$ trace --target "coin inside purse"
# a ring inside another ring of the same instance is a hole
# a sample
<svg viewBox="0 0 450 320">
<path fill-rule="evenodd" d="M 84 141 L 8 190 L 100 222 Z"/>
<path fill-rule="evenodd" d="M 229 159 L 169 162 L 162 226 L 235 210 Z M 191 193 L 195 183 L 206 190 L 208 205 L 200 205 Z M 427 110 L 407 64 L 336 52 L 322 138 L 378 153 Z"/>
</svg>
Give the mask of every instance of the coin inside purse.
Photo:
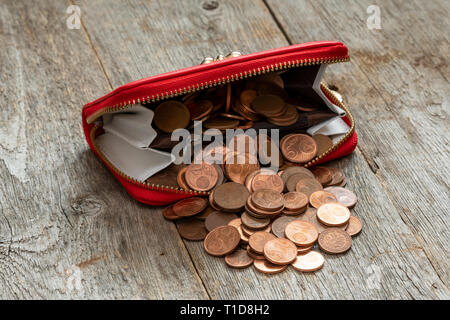
<svg viewBox="0 0 450 320">
<path fill-rule="evenodd" d="M 223 132 L 228 129 L 279 129 L 279 139 L 289 133 L 306 133 L 312 136 L 325 136 L 330 138 L 331 147 L 349 132 L 350 128 L 342 119 L 345 115 L 345 111 L 328 99 L 322 90 L 321 82 L 327 63 L 290 69 L 286 71 L 266 73 L 261 75 L 194 92 L 168 100 L 146 104 L 137 104 L 118 112 L 105 114 L 97 122 L 105 131 L 95 138 L 95 145 L 107 160 L 122 173 L 140 182 L 173 187 L 183 187 L 177 179 L 178 173 L 184 166 L 173 164 L 175 158 L 171 151 L 179 142 L 172 139 L 172 133 L 175 128 L 183 128 L 193 132 L 194 121 L 201 121 L 203 131 L 209 129 L 218 129 Z"/>
</svg>

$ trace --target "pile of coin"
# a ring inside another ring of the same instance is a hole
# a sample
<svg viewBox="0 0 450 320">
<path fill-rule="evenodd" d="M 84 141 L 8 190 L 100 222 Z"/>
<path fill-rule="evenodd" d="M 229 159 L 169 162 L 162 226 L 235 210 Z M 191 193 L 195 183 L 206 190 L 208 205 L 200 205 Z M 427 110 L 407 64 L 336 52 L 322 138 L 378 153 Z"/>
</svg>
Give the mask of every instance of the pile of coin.
<svg viewBox="0 0 450 320">
<path fill-rule="evenodd" d="M 204 163 L 200 165 L 192 164 L 188 166 L 184 174 L 187 183 L 198 190 L 210 189 L 209 198 L 195 197 L 182 200 L 164 209 L 163 214 L 166 219 L 175 220 L 180 234 L 184 239 L 194 241 L 204 241 L 204 250 L 210 255 L 224 258 L 227 265 L 234 268 L 245 268 L 253 265 L 256 271 L 268 274 L 280 273 L 290 265 L 297 271 L 309 272 L 321 269 L 326 261 L 321 251 L 327 254 L 342 254 L 352 247 L 352 237 L 360 233 L 362 226 L 361 220 L 350 214 L 350 209 L 356 205 L 357 197 L 353 192 L 345 188 L 346 180 L 342 169 L 320 166 L 310 169 L 298 166 L 287 166 L 276 172 L 263 168 L 256 168 L 245 176 L 242 183 L 220 178 L 215 169 L 222 167 Z"/>
<path fill-rule="evenodd" d="M 265 122 L 280 127 L 286 127 L 296 124 L 300 117 L 306 119 L 308 114 L 320 112 L 326 117 L 332 117 L 336 114 L 325 112 L 320 104 L 306 101 L 304 97 L 290 96 L 284 88 L 284 83 L 280 73 L 274 73 L 249 80 L 236 81 L 226 85 L 188 94 L 180 98 L 163 102 L 156 107 L 153 122 L 160 131 L 170 133 L 179 128 L 192 128 L 193 121 L 202 121 L 205 128 L 213 128 L 221 130 L 242 128 L 246 129 L 251 128 L 257 122 Z M 299 129 L 305 130 L 308 128 L 300 125 Z"/>
<path fill-rule="evenodd" d="M 284 81 L 280 73 L 271 73 L 254 79 L 239 81 L 193 93 L 162 103 L 156 107 L 153 121 L 158 130 L 158 142 L 150 147 L 169 148 L 174 145 L 167 142 L 167 135 L 179 128 L 193 128 L 193 121 L 202 121 L 204 127 L 222 130 L 239 128 L 244 129 L 280 128 L 280 144 L 274 143 L 273 137 L 261 134 L 255 138 L 245 135 L 237 135 L 232 140 L 238 144 L 243 141 L 244 150 L 238 150 L 230 145 L 204 146 L 201 155 L 194 155 L 194 163 L 178 167 L 170 166 L 149 179 L 146 183 L 171 185 L 169 180 L 176 176 L 175 186 L 208 194 L 208 198 L 194 197 L 182 200 L 164 209 L 162 213 L 165 218 L 176 222 L 177 228 L 182 238 L 193 241 L 204 241 L 204 250 L 210 255 L 224 258 L 227 265 L 234 268 L 245 268 L 254 265 L 255 270 L 269 274 L 281 272 L 290 265 L 296 270 L 306 272 L 319 270 L 324 265 L 325 257 L 320 251 L 330 254 L 344 253 L 351 248 L 353 237 L 362 230 L 362 222 L 349 211 L 357 203 L 357 197 L 352 191 L 345 189 L 346 179 L 341 169 L 322 166 L 317 166 L 307 169 L 312 160 L 329 152 L 333 146 L 332 138 L 322 134 L 309 135 L 304 132 L 311 126 L 337 115 L 325 112 L 323 107 L 298 95 L 290 96 L 285 88 L 300 87 Z M 276 150 L 279 155 L 279 166 L 272 165 L 270 157 Z M 223 160 L 218 164 L 205 161 L 205 156 L 213 156 Z M 259 147 L 263 143 L 267 143 L 267 152 L 263 153 Z"/>
</svg>

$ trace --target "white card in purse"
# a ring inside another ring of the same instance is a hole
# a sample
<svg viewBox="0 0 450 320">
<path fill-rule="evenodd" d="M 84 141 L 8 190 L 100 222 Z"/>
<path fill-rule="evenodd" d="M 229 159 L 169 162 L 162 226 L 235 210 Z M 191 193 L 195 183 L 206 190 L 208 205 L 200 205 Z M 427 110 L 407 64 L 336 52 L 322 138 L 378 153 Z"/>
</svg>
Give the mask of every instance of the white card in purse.
<svg viewBox="0 0 450 320">
<path fill-rule="evenodd" d="M 143 181 L 170 165 L 175 159 L 171 153 L 164 152 L 149 148 L 137 148 L 121 138 L 111 133 L 106 132 L 96 138 L 96 143 L 99 149 L 105 156 L 115 167 L 129 176 L 139 181 Z"/>
<path fill-rule="evenodd" d="M 126 113 L 114 113 L 103 116 L 103 127 L 106 132 L 111 133 L 123 139 L 132 145 L 138 148 L 147 148 L 157 135 L 156 131 L 152 127 L 151 125 L 153 118 L 155 112 L 140 105 L 136 105 L 129 109 L 128 109 Z"/>
</svg>

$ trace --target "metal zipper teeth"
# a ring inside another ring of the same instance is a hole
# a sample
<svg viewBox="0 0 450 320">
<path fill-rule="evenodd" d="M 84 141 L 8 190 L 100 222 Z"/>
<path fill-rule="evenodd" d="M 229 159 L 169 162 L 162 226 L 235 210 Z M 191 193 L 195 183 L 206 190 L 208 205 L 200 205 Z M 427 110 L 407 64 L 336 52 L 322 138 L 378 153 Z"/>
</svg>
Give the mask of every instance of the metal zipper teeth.
<svg viewBox="0 0 450 320">
<path fill-rule="evenodd" d="M 345 111 L 348 118 L 351 124 L 351 126 L 348 132 L 335 144 L 325 152 L 304 165 L 305 168 L 312 166 L 317 162 L 323 158 L 328 155 L 339 147 L 346 141 L 347 141 L 353 133 L 355 129 L 355 124 L 353 116 L 349 110 L 336 96 L 325 84 L 321 83 L 321 88 L 327 93 L 329 97 L 331 97 L 332 102 Z"/>
<path fill-rule="evenodd" d="M 263 74 L 273 72 L 305 66 L 346 62 L 350 60 L 350 57 L 338 58 L 331 57 L 331 58 L 310 59 L 302 60 L 289 61 L 277 64 L 265 66 L 245 72 L 243 72 L 217 79 L 208 83 L 201 83 L 194 86 L 163 93 L 145 97 L 135 100 L 131 100 L 105 108 L 102 112 L 95 114 L 95 118 L 88 122 L 91 123 L 103 115 L 108 113 L 120 111 L 129 108 L 134 104 L 138 103 L 147 104 L 160 101 L 178 96 L 183 95 L 232 82 L 249 78 Z M 97 129 L 101 127 L 101 124 L 96 124 L 91 130 L 90 137 L 94 147 L 100 157 L 115 173 L 128 182 L 147 189 L 170 192 L 181 194 L 200 195 L 207 195 L 211 192 L 200 192 L 193 190 L 187 190 L 182 188 L 148 183 L 136 180 L 117 169 L 103 154 L 99 149 L 95 142 L 95 133 Z M 343 109 L 346 113 L 351 123 L 351 127 L 349 131 L 338 143 L 334 145 L 323 154 L 318 156 L 303 166 L 307 167 L 311 166 L 316 162 L 330 153 L 345 142 L 354 131 L 354 120 L 349 110 L 336 97 L 332 91 L 323 84 L 320 85 L 329 95 L 334 103 Z"/>
</svg>

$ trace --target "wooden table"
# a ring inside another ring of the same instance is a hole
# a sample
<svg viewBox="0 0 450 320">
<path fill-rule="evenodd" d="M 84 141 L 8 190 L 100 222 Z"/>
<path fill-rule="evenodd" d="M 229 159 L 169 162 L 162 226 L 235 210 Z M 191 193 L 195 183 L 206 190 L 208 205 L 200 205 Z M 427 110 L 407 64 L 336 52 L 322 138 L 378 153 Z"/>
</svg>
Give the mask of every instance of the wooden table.
<svg viewBox="0 0 450 320">
<path fill-rule="evenodd" d="M 68 29 L 66 22 L 70 1 L 41 1 L 34 6 L 23 0 L 0 2 L 0 86 L 1 108 L 0 147 L 0 298 L 40 298 L 234 299 L 322 299 L 438 299 L 449 298 L 449 110 L 449 1 L 394 1 L 352 0 L 302 1 L 298 0 L 168 1 L 75 1 L 81 10 L 80 29 Z M 182 241 L 173 224 L 162 219 L 160 209 L 142 205 L 131 198 L 88 148 L 82 133 L 80 112 L 82 105 L 129 81 L 200 63 L 203 57 L 224 54 L 236 49 L 247 53 L 314 40 L 342 40 L 349 48 L 352 62 L 329 67 L 325 80 L 341 92 L 357 121 L 359 144 L 354 154 L 334 163 L 346 172 L 349 187 L 359 195 L 359 202 L 353 212 L 363 220 L 365 229 L 354 241 L 353 250 L 342 256 L 326 256 L 326 267 L 313 274 L 302 274 L 292 270 L 273 276 L 261 275 L 252 269 L 230 270 L 222 260 L 206 255 L 200 242 Z M 380 7 L 381 29 L 369 30 L 367 20 L 374 12 L 366 9 L 375 2 Z"/>
</svg>

